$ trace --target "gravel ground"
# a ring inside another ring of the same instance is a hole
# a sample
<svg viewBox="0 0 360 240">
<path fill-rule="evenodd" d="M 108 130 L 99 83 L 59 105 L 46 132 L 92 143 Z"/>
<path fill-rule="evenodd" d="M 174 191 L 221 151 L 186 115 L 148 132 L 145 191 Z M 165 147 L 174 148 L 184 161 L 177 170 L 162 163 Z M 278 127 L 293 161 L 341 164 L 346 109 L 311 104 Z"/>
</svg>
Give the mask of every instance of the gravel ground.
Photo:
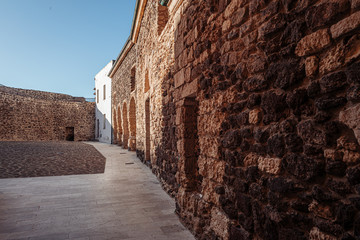
<svg viewBox="0 0 360 240">
<path fill-rule="evenodd" d="M 78 142 L 52 141 L 50 142 L 22 142 L 0 141 L 0 178 L 38 177 L 43 176 L 55 176 L 68 175 L 89 174 L 104 173 L 105 165 L 105 157 L 98 152 L 93 146 L 84 143 Z"/>
</svg>

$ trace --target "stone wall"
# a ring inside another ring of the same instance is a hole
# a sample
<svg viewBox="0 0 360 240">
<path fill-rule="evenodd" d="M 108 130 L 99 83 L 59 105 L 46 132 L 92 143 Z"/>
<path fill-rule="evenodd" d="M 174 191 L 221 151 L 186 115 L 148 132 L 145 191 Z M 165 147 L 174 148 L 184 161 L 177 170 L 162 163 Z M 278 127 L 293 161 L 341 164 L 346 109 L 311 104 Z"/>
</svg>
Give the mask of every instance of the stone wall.
<svg viewBox="0 0 360 240">
<path fill-rule="evenodd" d="M 129 110 L 131 98 L 136 98 L 136 91 L 131 91 L 131 86 L 132 70 L 135 65 L 136 50 L 133 46 L 130 51 L 127 53 L 126 57 L 119 67 L 116 71 L 112 79 L 112 104 L 114 136 L 114 140 L 116 144 L 122 145 L 126 149 L 130 147 L 129 142 L 130 135 Z M 135 73 L 135 85 L 137 84 L 136 71 Z"/>
<path fill-rule="evenodd" d="M 235 239 L 351 239 L 360 237 L 360 218 L 359 211 L 360 189 L 359 114 L 360 102 L 359 79 L 360 69 L 359 56 L 360 42 L 359 37 L 360 15 L 358 1 L 335 0 L 331 1 L 264 1 L 228 0 L 193 1 L 182 17 L 177 31 L 175 47 L 175 88 L 184 82 L 182 93 L 192 83 L 199 88 L 195 97 L 199 104 L 198 120 L 199 155 L 197 162 L 200 186 L 196 191 L 189 191 L 182 185 L 177 197 L 180 215 L 201 239 L 213 239 L 217 237 Z M 186 145 L 180 155 L 185 155 L 185 161 L 192 161 L 187 155 Z M 189 178 L 184 174 L 185 182 Z"/>
<path fill-rule="evenodd" d="M 169 7 L 168 20 L 161 33 L 157 25 L 159 12 L 158 5 L 155 1 L 147 1 L 137 41 L 134 46 L 136 50 L 136 147 L 139 157 L 148 164 L 161 181 L 165 189 L 176 198 L 177 212 L 185 225 L 191 229 L 198 239 L 349 239 L 360 238 L 360 127 L 360 70 L 359 1 L 337 0 L 324 1 L 310 0 L 193 0 L 189 1 L 172 1 Z M 173 2 L 181 2 L 178 8 L 174 8 Z M 144 89 L 148 78 L 150 90 Z M 146 121 L 150 121 L 148 134 Z M 146 158 L 148 150 L 150 159 Z"/>
<path fill-rule="evenodd" d="M 65 140 L 70 136 L 73 128 L 75 141 L 94 140 L 95 116 L 95 104 L 86 102 L 84 98 L 73 97 L 68 95 L 29 90 L 4 87 L 0 87 L 0 140 L 5 141 L 27 141 L 50 140 Z"/>
</svg>

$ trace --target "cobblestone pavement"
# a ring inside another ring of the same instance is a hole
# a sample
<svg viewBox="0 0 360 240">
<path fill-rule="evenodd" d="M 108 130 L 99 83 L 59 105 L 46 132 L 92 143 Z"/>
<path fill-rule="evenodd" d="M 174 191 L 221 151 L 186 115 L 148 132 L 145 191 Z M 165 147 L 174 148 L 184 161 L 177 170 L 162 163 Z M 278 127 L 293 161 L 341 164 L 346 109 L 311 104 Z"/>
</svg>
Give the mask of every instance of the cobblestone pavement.
<svg viewBox="0 0 360 240">
<path fill-rule="evenodd" d="M 21 239 L 31 240 L 36 239 L 52 240 L 63 239 L 93 240 L 112 239 L 141 239 L 178 240 L 194 239 L 190 232 L 183 227 L 174 213 L 175 206 L 174 202 L 162 189 L 156 178 L 147 167 L 136 158 L 135 153 L 124 150 L 117 146 L 98 143 L 90 143 L 106 157 L 105 174 L 97 174 L 27 178 L 0 179 L 0 240 Z"/>
<path fill-rule="evenodd" d="M 64 175 L 87 174 L 103 173 L 105 166 L 105 159 L 93 146 L 80 142 L 51 141 L 49 142 L 12 142 L 0 141 L 0 178 L 34 177 L 43 176 L 59 176 Z"/>
</svg>

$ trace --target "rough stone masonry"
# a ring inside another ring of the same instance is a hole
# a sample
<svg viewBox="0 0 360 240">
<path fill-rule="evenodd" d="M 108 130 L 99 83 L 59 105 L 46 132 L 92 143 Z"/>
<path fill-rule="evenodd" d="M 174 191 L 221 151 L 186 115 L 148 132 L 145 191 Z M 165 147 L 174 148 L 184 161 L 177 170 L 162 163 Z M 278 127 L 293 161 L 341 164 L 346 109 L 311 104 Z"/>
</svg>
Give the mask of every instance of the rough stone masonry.
<svg viewBox="0 0 360 240">
<path fill-rule="evenodd" d="M 113 71 L 113 100 L 113 113 L 118 143 L 137 152 L 139 157 L 150 166 L 168 192 L 176 198 L 177 212 L 184 223 L 200 239 L 360 239 L 360 23 L 360 0 L 171 0 L 166 12 L 156 1 L 139 0 L 130 41 L 118 58 Z"/>
<path fill-rule="evenodd" d="M 86 102 L 84 98 L 78 97 L 73 97 L 68 95 L 38 91 L 13 88 L 1 86 L 0 89 L 0 141 L 35 141 L 58 140 L 69 140 L 82 141 L 94 139 L 95 123 L 95 107 L 94 103 Z"/>
</svg>

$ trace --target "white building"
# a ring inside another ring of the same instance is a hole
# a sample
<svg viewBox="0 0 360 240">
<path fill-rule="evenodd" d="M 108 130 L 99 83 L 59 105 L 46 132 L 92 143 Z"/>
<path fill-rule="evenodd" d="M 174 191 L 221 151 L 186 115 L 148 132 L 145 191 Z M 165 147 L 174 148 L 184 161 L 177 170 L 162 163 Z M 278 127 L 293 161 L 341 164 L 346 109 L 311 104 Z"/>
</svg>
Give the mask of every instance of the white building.
<svg viewBox="0 0 360 240">
<path fill-rule="evenodd" d="M 108 74 L 114 64 L 114 60 L 111 60 L 95 77 L 95 94 L 96 98 L 95 99 L 96 106 L 95 138 L 96 139 L 101 142 L 107 143 L 111 143 L 112 141 L 111 111 L 111 78 L 108 77 Z"/>
</svg>

